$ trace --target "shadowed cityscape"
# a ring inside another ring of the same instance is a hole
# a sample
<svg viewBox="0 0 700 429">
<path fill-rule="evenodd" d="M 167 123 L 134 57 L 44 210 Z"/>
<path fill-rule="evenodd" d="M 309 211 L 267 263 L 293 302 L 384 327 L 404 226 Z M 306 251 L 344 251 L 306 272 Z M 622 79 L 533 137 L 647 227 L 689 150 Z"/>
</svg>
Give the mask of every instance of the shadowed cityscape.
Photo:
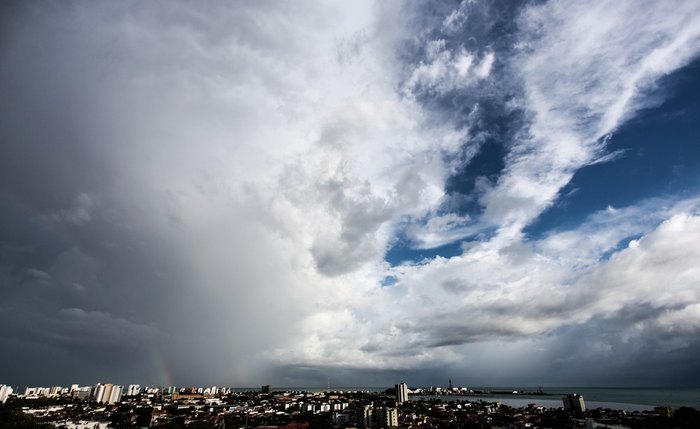
<svg viewBox="0 0 700 429">
<path fill-rule="evenodd" d="M 264 385 L 259 389 L 216 387 L 142 387 L 134 384 L 126 386 L 99 383 L 93 386 L 47 387 L 26 387 L 22 393 L 14 393 L 10 386 L 0 386 L 0 422 L 5 427 L 86 429 L 105 429 L 117 427 L 190 428 L 276 428 L 299 429 L 330 428 L 359 429 L 428 428 L 695 428 L 700 418 L 700 411 L 681 404 L 685 401 L 696 402 L 700 390 L 668 392 L 651 389 L 653 396 L 638 393 L 626 397 L 644 401 L 653 401 L 651 405 L 618 402 L 626 393 L 612 391 L 606 393 L 613 402 L 589 402 L 588 407 L 582 395 L 575 393 L 556 393 L 563 391 L 556 388 L 546 391 L 540 386 L 536 390 L 494 389 L 456 387 L 450 379 L 448 386 L 410 389 L 405 382 L 388 389 L 275 389 L 270 385 Z M 674 400 L 674 406 L 653 406 L 653 402 Z M 594 395 L 607 395 L 602 390 L 588 389 Z"/>
</svg>

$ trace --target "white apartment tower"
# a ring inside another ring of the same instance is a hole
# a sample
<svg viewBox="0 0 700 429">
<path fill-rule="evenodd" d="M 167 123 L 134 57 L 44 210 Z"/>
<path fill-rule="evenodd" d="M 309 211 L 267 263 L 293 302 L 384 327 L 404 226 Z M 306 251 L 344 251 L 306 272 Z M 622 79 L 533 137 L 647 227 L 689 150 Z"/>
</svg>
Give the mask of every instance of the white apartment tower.
<svg viewBox="0 0 700 429">
<path fill-rule="evenodd" d="M 112 404 L 120 402 L 121 400 L 122 391 L 123 387 L 118 385 L 110 384 L 102 384 L 98 383 L 94 388 L 93 392 L 93 397 L 95 401 L 99 403 Z"/>
<path fill-rule="evenodd" d="M 107 399 L 107 404 L 112 404 L 117 403 L 121 401 L 122 391 L 123 391 L 123 387 L 119 385 L 113 385 L 111 390 Z"/>
<path fill-rule="evenodd" d="M 373 407 L 369 405 L 362 406 L 364 407 L 356 409 L 356 419 L 358 428 L 363 429 L 368 429 L 372 427 L 373 419 Z"/>
<path fill-rule="evenodd" d="M 395 408 L 381 407 L 376 409 L 375 410 L 375 418 L 378 428 L 384 428 L 389 429 L 398 428 L 398 410 Z"/>
<path fill-rule="evenodd" d="M 407 401 L 408 399 L 408 388 L 406 383 L 401 383 L 396 385 L 395 384 L 396 396 L 396 400 L 399 404 Z"/>
<path fill-rule="evenodd" d="M 0 403 L 5 403 L 10 394 L 12 394 L 13 390 L 10 386 L 4 385 L 0 385 Z"/>
</svg>

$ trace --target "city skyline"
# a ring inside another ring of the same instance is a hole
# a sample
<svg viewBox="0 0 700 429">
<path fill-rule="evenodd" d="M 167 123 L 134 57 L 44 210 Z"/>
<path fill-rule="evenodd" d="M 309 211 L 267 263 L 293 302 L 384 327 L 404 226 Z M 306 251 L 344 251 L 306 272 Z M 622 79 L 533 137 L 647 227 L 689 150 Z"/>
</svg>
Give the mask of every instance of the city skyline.
<svg viewBox="0 0 700 429">
<path fill-rule="evenodd" d="M 11 2 L 0 5 L 0 334 L 0 385 L 87 385 L 102 380 L 146 385 L 309 386 L 393 386 L 400 380 L 410 385 L 535 386 L 700 386 L 700 106 L 700 1 L 597 0 L 588 2 L 542 1 L 318 2 Z"/>
</svg>

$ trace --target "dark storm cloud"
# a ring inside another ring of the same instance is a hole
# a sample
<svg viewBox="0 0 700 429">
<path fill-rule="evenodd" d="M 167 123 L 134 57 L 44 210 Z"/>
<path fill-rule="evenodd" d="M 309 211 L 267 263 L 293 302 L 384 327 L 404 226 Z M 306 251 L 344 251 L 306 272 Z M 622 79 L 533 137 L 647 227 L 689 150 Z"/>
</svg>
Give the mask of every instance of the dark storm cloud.
<svg viewBox="0 0 700 429">
<path fill-rule="evenodd" d="M 304 168 L 307 159 L 293 159 L 308 150 L 309 130 L 326 129 L 333 123 L 347 123 L 350 139 L 368 138 L 368 125 L 362 116 L 345 118 L 344 96 L 334 97 L 340 82 L 332 74 L 319 80 L 319 72 L 337 59 L 344 35 L 327 36 L 333 26 L 327 17 L 342 17 L 362 30 L 366 9 L 361 5 L 341 13 L 327 6 L 311 5 L 280 9 L 272 5 L 213 5 L 206 12 L 185 4 L 94 3 L 89 5 L 5 4 L 1 58 L 2 79 L 0 168 L 2 316 L 7 328 L 2 335 L 2 350 L 22 355 L 45 349 L 65 371 L 36 371 L 36 360 L 14 359 L 17 370 L 2 382 L 40 382 L 70 382 L 70 377 L 133 377 L 150 373 L 150 383 L 249 382 L 266 363 L 261 351 L 283 345 L 301 319 L 314 312 L 325 293 L 315 290 L 316 273 L 331 276 L 345 273 L 381 255 L 382 243 L 372 236 L 388 217 L 384 199 L 364 197 L 366 177 L 352 178 L 354 172 L 338 170 L 341 175 L 322 178 Z M 361 37 L 350 36 L 355 47 L 342 56 L 348 67 L 363 67 Z M 300 188 L 310 191 L 296 200 L 297 187 L 285 189 L 284 170 L 301 171 Z M 317 119 L 317 90 L 331 94 L 321 101 L 339 116 Z M 306 226 L 298 208 L 311 203 L 319 205 L 319 218 Z M 330 146 L 327 154 L 342 166 L 347 148 Z M 322 243 L 334 234 L 336 218 L 341 226 L 336 232 L 345 249 Z"/>
<path fill-rule="evenodd" d="M 624 315 L 610 319 L 594 320 L 586 324 L 567 327 L 553 334 L 558 340 L 548 351 L 548 370 L 562 384 L 582 384 L 608 386 L 619 384 L 642 386 L 658 385 L 663 386 L 695 386 L 700 378 L 700 367 L 692 356 L 699 346 L 697 339 L 692 337 L 681 338 L 673 344 L 666 344 L 657 337 L 652 329 L 642 329 L 631 335 L 629 329 L 636 323 L 648 321 L 658 310 L 647 310 L 644 315 L 637 313 L 631 319 Z"/>
<path fill-rule="evenodd" d="M 3 76 L 0 131 L 4 143 L 0 147 L 0 175 L 3 220 L 0 229 L 3 244 L 2 279 L 3 350 L 22 356 L 36 348 L 59 351 L 61 365 L 72 360 L 96 366 L 92 375 L 111 376 L 106 369 L 134 355 L 139 359 L 127 360 L 124 365 L 142 376 L 152 369 L 149 350 L 163 346 L 163 331 L 192 331 L 188 311 L 195 311 L 206 324 L 207 318 L 184 286 L 189 281 L 178 256 L 122 204 L 135 192 L 116 172 L 113 156 L 118 156 L 124 133 L 111 134 L 120 117 L 109 117 L 110 102 L 121 95 L 114 91 L 130 75 L 124 74 L 135 54 L 125 37 L 99 25 L 112 8 L 118 14 L 112 18 L 127 26 L 132 12 L 128 8 L 113 8 L 106 4 L 92 8 L 74 4 L 55 5 L 45 4 L 7 6 L 12 18 L 5 17 L 2 59 Z M 67 382 L 66 374 L 83 379 L 79 364 L 71 373 L 55 372 L 43 380 L 30 376 L 36 382 Z M 12 383 L 25 382 L 37 366 L 22 365 L 20 357 Z M 46 352 L 44 365 L 54 352 Z M 189 302 L 187 309 L 176 302 Z"/>
</svg>

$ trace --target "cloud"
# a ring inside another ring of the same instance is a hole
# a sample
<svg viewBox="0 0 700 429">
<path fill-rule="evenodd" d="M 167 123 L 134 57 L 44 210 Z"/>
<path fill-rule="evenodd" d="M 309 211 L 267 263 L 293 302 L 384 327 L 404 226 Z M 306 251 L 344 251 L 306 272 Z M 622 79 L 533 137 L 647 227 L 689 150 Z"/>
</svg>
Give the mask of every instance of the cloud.
<svg viewBox="0 0 700 429">
<path fill-rule="evenodd" d="M 446 16 L 443 22 L 443 25 L 447 30 L 454 31 L 460 28 L 467 21 L 469 14 L 469 9 L 477 2 L 469 0 L 463 0 L 460 4 L 458 8 L 455 9 Z"/>
<path fill-rule="evenodd" d="M 524 119 L 522 124 L 507 118 L 511 131 L 504 133 L 497 128 L 504 127 L 492 118 L 484 130 L 478 121 L 478 114 L 457 119 L 471 134 L 463 153 L 468 154 L 450 167 L 468 177 L 473 166 L 469 164 L 483 148 L 483 140 L 491 138 L 504 147 L 505 156 L 502 169 L 484 174 L 465 199 L 477 200 L 476 208 L 484 216 L 474 216 L 472 224 L 458 226 L 443 238 L 430 240 L 437 245 L 496 228 L 505 242 L 517 238 L 523 229 L 555 202 L 561 188 L 568 183 L 580 167 L 615 160 L 622 152 L 606 155 L 605 148 L 611 133 L 630 116 L 660 99 L 650 95 L 659 79 L 696 58 L 694 20 L 698 11 L 694 5 L 684 4 L 672 11 L 655 10 L 651 15 L 643 14 L 627 3 L 599 3 L 570 9 L 557 1 L 514 9 L 513 23 L 505 22 L 504 14 L 476 2 L 462 2 L 457 9 L 448 12 L 440 30 L 419 40 L 418 47 L 424 54 L 406 78 L 406 88 L 418 95 L 430 106 L 444 112 L 447 120 L 455 120 L 455 106 L 477 113 L 486 103 L 498 100 L 502 111 L 520 112 Z M 465 49 L 464 40 L 485 42 L 473 47 L 475 52 L 484 57 L 484 73 L 478 73 L 479 85 L 468 86 L 474 80 L 459 80 L 476 64 L 474 55 Z M 460 201 L 451 194 L 443 203 L 459 207 Z M 434 244 L 422 243 L 416 238 L 415 247 L 429 247 Z M 662 17 L 647 26 L 649 15 Z"/>
<path fill-rule="evenodd" d="M 320 364 L 329 359 L 344 367 L 418 368 L 431 363 L 459 367 L 464 364 L 462 349 L 482 353 L 502 342 L 545 342 L 547 350 L 558 347 L 547 338 L 569 341 L 560 336 L 578 326 L 606 325 L 610 336 L 586 352 L 594 361 L 611 348 L 627 343 L 632 347 L 640 347 L 651 338 L 658 340 L 653 353 L 662 353 L 665 347 L 691 347 L 695 324 L 691 319 L 700 296 L 693 292 L 698 276 L 692 261 L 699 256 L 688 247 L 700 232 L 699 206 L 696 200 L 653 201 L 619 210 L 605 210 L 591 216 L 580 228 L 555 233 L 533 242 L 517 243 L 504 248 L 487 242 L 473 246 L 461 256 L 448 259 L 439 258 L 417 265 L 404 265 L 391 270 L 397 281 L 390 286 L 369 292 L 361 302 L 351 307 L 354 311 L 329 309 L 322 319 L 308 319 L 308 337 L 300 336 L 296 355 L 287 350 L 279 359 Z M 619 243 L 631 235 L 638 236 L 622 248 Z M 584 341 L 593 341 L 593 328 Z M 685 317 L 689 318 L 681 329 L 679 322 Z M 609 259 L 602 258 L 608 251 L 613 253 Z"/>
<path fill-rule="evenodd" d="M 412 92 L 436 92 L 440 94 L 465 88 L 489 76 L 495 59 L 494 52 L 485 53 L 481 58 L 475 58 L 474 54 L 462 49 L 457 52 L 446 49 L 445 40 L 438 39 L 428 43 L 426 47 L 427 63 L 421 63 L 413 71 L 405 86 L 405 91 L 410 94 Z"/>
<path fill-rule="evenodd" d="M 39 222 L 20 238 L 42 248 L 43 255 L 32 255 L 63 289 L 45 297 L 14 296 L 26 308 L 39 301 L 33 312 L 58 313 L 76 337 L 93 322 L 116 341 L 120 333 L 143 326 L 153 328 L 154 344 L 170 357 L 183 380 L 226 378 L 235 383 L 253 382 L 253 369 L 271 347 L 294 347 L 292 337 L 308 328 L 307 322 L 332 307 L 354 305 L 353 293 L 375 288 L 394 223 L 404 216 L 422 217 L 440 203 L 446 171 L 444 155 L 458 151 L 465 134 L 448 124 L 431 123 L 418 103 L 397 93 L 398 77 L 391 58 L 394 41 L 403 30 L 387 25 L 391 13 L 366 2 L 343 6 L 310 5 L 279 9 L 261 5 L 220 5 L 204 12 L 186 5 L 112 6 L 100 3 L 62 9 L 18 8 L 16 19 L 28 25 L 14 28 L 12 41 L 3 51 L 3 64 L 13 64 L 5 88 L 21 101 L 18 107 L 2 106 L 16 121 L 17 127 L 3 131 L 16 143 L 3 145 L 4 159 L 16 159 L 27 147 L 39 155 L 39 177 L 18 170 L 12 180 L 12 191 L 36 207 L 26 222 Z M 66 169 L 50 154 L 68 147 L 86 169 Z M 184 346 L 207 348 L 211 359 L 174 353 Z M 242 369 L 234 374 L 222 369 L 222 361 L 236 360 Z M 98 343 L 75 344 L 88 354 L 97 353 Z M 21 130 L 32 121 L 42 124 L 33 134 Z M 43 79 L 38 70 L 53 69 L 52 79 Z M 42 341 L 32 330 L 26 341 Z M 31 120 L 20 112 L 38 111 Z"/>
<path fill-rule="evenodd" d="M 101 346 L 126 347 L 136 343 L 142 344 L 155 339 L 159 333 L 152 327 L 133 323 L 123 318 L 116 318 L 106 312 L 88 311 L 78 308 L 64 308 L 59 311 L 59 320 L 63 327 L 58 329 L 52 329 L 47 335 L 54 341 L 66 342 L 72 345 L 96 344 Z"/>
<path fill-rule="evenodd" d="M 46 284 L 50 282 L 51 276 L 47 273 L 38 269 L 30 268 L 25 271 L 25 277 L 31 281 L 35 281 L 41 284 Z"/>
<path fill-rule="evenodd" d="M 406 231 L 407 236 L 415 243 L 420 243 L 420 247 L 429 248 L 435 247 L 455 241 L 463 236 L 463 228 L 469 225 L 471 218 L 468 216 L 460 216 L 454 213 L 449 213 L 442 215 L 434 215 L 430 217 L 424 225 L 411 224 Z"/>
<path fill-rule="evenodd" d="M 521 55 L 515 57 L 512 66 L 523 81 L 525 93 L 524 108 L 533 116 L 528 138 L 517 142 L 508 156 L 506 168 L 496 187 L 484 196 L 485 218 L 513 234 L 526 225 L 553 202 L 558 192 L 571 178 L 576 169 L 595 161 L 603 149 L 604 137 L 650 101 L 645 95 L 661 77 L 686 64 L 697 56 L 698 24 L 699 8 L 690 1 L 670 10 L 652 2 L 646 5 L 649 9 L 639 8 L 638 4 L 623 2 L 599 2 L 594 5 L 579 5 L 572 8 L 560 2 L 553 1 L 523 9 L 519 22 L 523 41 L 527 47 Z"/>
<path fill-rule="evenodd" d="M 624 343 L 643 347 L 646 333 L 665 347 L 696 348 L 695 244 L 700 233 L 696 198 L 659 198 L 590 215 L 583 224 L 528 240 L 521 231 L 548 207 L 577 169 L 595 162 L 612 161 L 618 152 L 606 154 L 605 137 L 649 102 L 645 95 L 659 78 L 694 59 L 698 10 L 691 2 L 674 9 L 654 4 L 604 3 L 570 7 L 554 1 L 501 12 L 474 1 L 419 22 L 435 28 L 412 28 L 424 5 L 353 4 L 220 4 L 204 9 L 184 3 L 94 3 L 65 7 L 17 7 L 0 52 L 8 77 L 2 83 L 0 169 L 4 217 L 0 230 L 1 319 L 8 328 L 0 337 L 0 348 L 54 353 L 62 364 L 79 361 L 92 374 L 152 374 L 155 368 L 174 375 L 177 384 L 223 383 L 246 386 L 274 373 L 281 381 L 338 369 L 345 374 L 445 373 L 441 368 L 474 368 L 497 377 L 500 367 L 543 372 L 536 353 L 519 363 L 512 359 L 538 346 L 564 367 L 568 337 L 583 332 L 592 362 Z M 463 240 L 461 255 L 393 266 L 383 260 L 388 247 L 404 232 L 415 248 L 427 248 Z M 506 154 L 501 165 L 468 176 L 481 149 L 494 143 Z M 128 353 L 154 357 L 154 363 L 117 363 Z M 451 189 L 449 183 L 463 171 L 475 186 Z M 24 288 L 27 280 L 51 283 L 52 288 Z M 604 326 L 607 338 L 595 340 L 598 325 Z M 72 364 L 71 377 L 84 370 Z M 673 280 L 664 291 L 655 286 Z"/>
<path fill-rule="evenodd" d="M 75 197 L 73 207 L 56 212 L 50 215 L 49 218 L 54 221 L 67 223 L 75 226 L 79 226 L 87 223 L 92 220 L 93 213 L 98 204 L 97 202 L 86 193 L 80 193 Z"/>
</svg>

